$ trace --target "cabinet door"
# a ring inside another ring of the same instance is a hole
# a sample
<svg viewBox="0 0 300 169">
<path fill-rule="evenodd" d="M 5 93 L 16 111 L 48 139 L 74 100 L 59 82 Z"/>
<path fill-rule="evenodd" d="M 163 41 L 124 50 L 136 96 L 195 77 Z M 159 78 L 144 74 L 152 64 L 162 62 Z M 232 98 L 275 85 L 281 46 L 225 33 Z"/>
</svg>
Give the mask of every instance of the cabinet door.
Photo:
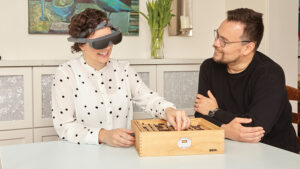
<svg viewBox="0 0 300 169">
<path fill-rule="evenodd" d="M 193 104 L 197 93 L 198 87 L 199 70 L 200 66 L 199 64 L 195 64 L 191 65 L 157 65 L 157 92 L 161 95 L 167 100 L 175 104 L 177 108 L 185 111 L 188 115 L 192 116 L 194 115 Z"/>
<path fill-rule="evenodd" d="M 154 65 L 132 65 L 133 69 L 137 72 L 143 81 L 151 90 L 156 91 L 156 66 Z M 133 105 L 134 119 L 140 119 L 151 118 L 153 117 L 149 114 L 151 113 L 146 113 L 140 108 L 134 104 Z"/>
<path fill-rule="evenodd" d="M 56 68 L 57 67 L 34 67 L 33 70 L 33 76 L 34 82 L 33 86 L 34 90 L 33 95 L 34 93 L 34 127 L 40 127 L 53 126 L 52 120 L 51 101 L 51 93 L 52 83 L 54 76 Z"/>
<path fill-rule="evenodd" d="M 0 146 L 16 144 L 20 144 L 31 143 L 33 142 L 33 134 L 32 129 L 24 129 L 22 130 L 16 130 L 4 131 L 0 131 Z"/>
<path fill-rule="evenodd" d="M 32 68 L 0 68 L 0 130 L 30 128 L 32 127 Z"/>
<path fill-rule="evenodd" d="M 59 140 L 59 138 L 54 128 L 52 127 L 48 127 L 46 128 L 34 128 L 34 142 L 40 142 L 55 141 Z"/>
</svg>

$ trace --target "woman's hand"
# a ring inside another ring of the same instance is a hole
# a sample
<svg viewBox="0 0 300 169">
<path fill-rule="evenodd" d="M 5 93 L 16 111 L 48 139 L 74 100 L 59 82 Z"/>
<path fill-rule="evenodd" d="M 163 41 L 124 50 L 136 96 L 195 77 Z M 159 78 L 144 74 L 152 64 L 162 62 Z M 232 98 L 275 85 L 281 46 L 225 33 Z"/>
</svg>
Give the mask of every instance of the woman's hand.
<svg viewBox="0 0 300 169">
<path fill-rule="evenodd" d="M 135 138 L 129 134 L 133 134 L 133 132 L 132 131 L 127 129 L 119 128 L 120 129 L 115 129 L 109 130 L 101 129 L 99 133 L 98 139 L 100 143 L 104 143 L 111 146 L 116 147 L 129 147 L 133 145 L 135 140 Z"/>
<path fill-rule="evenodd" d="M 165 112 L 166 114 L 166 119 L 175 129 L 176 130 L 184 130 L 189 128 L 190 124 L 190 120 L 189 118 L 184 111 L 180 110 L 178 110 L 168 107 Z"/>
</svg>

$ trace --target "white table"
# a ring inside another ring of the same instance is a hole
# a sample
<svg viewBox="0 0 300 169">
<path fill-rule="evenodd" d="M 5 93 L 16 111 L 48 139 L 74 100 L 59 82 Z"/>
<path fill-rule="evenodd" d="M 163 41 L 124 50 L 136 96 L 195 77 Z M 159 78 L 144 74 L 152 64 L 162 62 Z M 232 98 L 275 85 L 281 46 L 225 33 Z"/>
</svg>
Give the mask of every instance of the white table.
<svg viewBox="0 0 300 169">
<path fill-rule="evenodd" d="M 243 143 L 226 140 L 225 143 L 225 154 L 209 155 L 174 156 L 154 157 L 139 157 L 137 153 L 133 147 L 129 148 L 114 148 L 104 145 L 99 146 L 95 145 L 79 145 L 63 141 L 16 145 L 0 147 L 0 156 L 2 163 L 2 169 L 195 169 L 210 169 L 208 168 L 217 169 L 242 169 L 240 168 L 249 169 L 300 169 L 300 155 L 260 143 L 251 144 L 249 143 Z"/>
</svg>

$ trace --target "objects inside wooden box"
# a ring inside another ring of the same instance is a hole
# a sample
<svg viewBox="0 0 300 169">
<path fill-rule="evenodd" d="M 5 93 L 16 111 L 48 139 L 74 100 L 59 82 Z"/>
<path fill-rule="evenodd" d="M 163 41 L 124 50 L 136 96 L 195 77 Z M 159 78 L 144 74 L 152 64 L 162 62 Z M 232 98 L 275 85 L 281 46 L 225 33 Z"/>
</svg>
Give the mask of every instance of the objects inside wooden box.
<svg viewBox="0 0 300 169">
<path fill-rule="evenodd" d="M 171 125 L 170 125 L 165 121 L 151 121 L 147 122 L 143 121 L 141 121 L 137 124 L 144 130 L 141 131 L 149 131 L 147 132 L 156 131 L 175 131 L 174 127 Z M 192 123 L 189 128 L 183 131 L 201 130 L 209 130 L 211 129 L 206 126 L 202 125 L 201 126 L 200 122 L 196 123 L 195 121 L 193 125 Z"/>
<path fill-rule="evenodd" d="M 191 126 L 187 130 L 181 131 L 176 131 L 172 126 L 168 125 L 166 121 L 160 119 L 140 120 L 132 120 L 131 125 L 136 137 L 135 147 L 137 151 L 141 157 L 146 156 L 153 156 L 176 155 L 181 155 L 204 154 L 209 154 L 224 153 L 224 130 L 217 126 L 201 118 L 191 118 Z"/>
</svg>

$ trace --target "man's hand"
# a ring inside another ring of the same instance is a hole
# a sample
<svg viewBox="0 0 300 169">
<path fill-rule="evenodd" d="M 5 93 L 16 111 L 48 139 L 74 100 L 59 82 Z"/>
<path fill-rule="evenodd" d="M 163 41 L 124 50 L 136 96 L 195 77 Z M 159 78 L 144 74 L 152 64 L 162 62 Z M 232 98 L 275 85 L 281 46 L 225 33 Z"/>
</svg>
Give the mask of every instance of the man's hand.
<svg viewBox="0 0 300 169">
<path fill-rule="evenodd" d="M 246 127 L 242 126 L 242 123 L 251 123 L 252 119 L 244 118 L 234 118 L 231 122 L 227 124 L 224 124 L 220 127 L 223 128 L 225 131 L 225 137 L 229 139 L 237 141 L 244 142 L 254 143 L 259 142 L 264 135 L 265 132 L 262 127 Z"/>
<path fill-rule="evenodd" d="M 209 89 L 207 93 L 209 97 L 206 97 L 200 94 L 197 94 L 196 98 L 194 102 L 194 110 L 204 115 L 208 115 L 208 114 L 210 110 L 214 110 L 218 108 L 218 104 L 215 98 Z"/>
<path fill-rule="evenodd" d="M 120 128 L 118 129 L 109 130 L 101 129 L 99 132 L 99 134 L 98 139 L 100 143 L 104 143 L 111 146 L 116 147 L 129 147 L 133 145 L 135 140 L 135 138 L 130 135 L 130 134 L 134 133 L 132 131 L 127 129 Z"/>
<path fill-rule="evenodd" d="M 174 109 L 169 107 L 170 108 L 167 108 L 165 112 L 166 114 L 166 119 L 175 129 L 176 130 L 181 130 L 188 129 L 190 125 L 190 120 L 189 118 L 184 111 Z"/>
</svg>

